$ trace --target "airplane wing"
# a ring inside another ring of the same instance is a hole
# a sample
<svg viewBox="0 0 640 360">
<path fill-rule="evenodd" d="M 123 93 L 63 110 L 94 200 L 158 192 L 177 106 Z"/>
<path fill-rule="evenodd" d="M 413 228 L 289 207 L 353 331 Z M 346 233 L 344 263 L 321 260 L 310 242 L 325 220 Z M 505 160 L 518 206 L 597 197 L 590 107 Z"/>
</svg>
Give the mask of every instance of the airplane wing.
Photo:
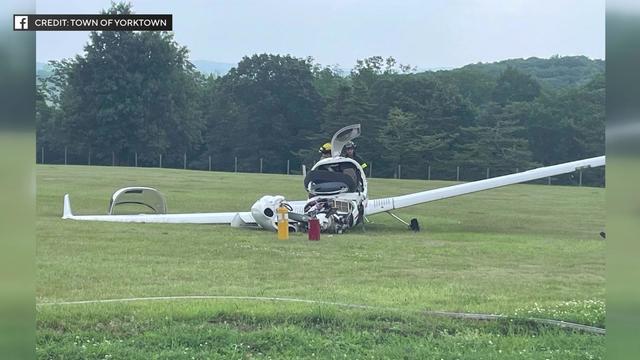
<svg viewBox="0 0 640 360">
<path fill-rule="evenodd" d="M 73 215 L 69 194 L 65 194 L 64 198 L 62 219 L 86 221 L 120 222 L 139 223 L 163 223 L 202 224 L 227 224 L 233 227 L 259 227 L 251 212 L 229 212 L 207 213 L 160 214 L 143 214 L 121 215 Z M 287 203 L 296 211 L 301 212 L 306 201 L 292 201 Z"/>
<path fill-rule="evenodd" d="M 255 223 L 251 212 L 232 212 L 210 213 L 167 214 L 148 214 L 126 215 L 74 215 L 71 208 L 71 204 L 69 194 L 64 194 L 63 219 L 91 221 L 120 222 L 147 223 L 179 223 L 202 224 L 228 224 L 233 225 L 233 223 L 250 225 Z"/>
<path fill-rule="evenodd" d="M 573 172 L 585 168 L 605 166 L 605 156 L 600 156 L 551 166 L 534 169 L 527 171 L 493 178 L 450 186 L 416 193 L 393 197 L 369 200 L 365 211 L 365 215 L 370 215 L 420 204 L 467 194 L 533 180 Z"/>
</svg>

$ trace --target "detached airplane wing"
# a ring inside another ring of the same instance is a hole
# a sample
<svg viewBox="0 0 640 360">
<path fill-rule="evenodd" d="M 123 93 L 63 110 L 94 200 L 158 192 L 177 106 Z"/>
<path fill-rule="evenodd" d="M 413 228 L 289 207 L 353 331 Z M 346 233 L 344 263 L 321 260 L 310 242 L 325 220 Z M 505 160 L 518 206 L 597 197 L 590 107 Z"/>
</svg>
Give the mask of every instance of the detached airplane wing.
<svg viewBox="0 0 640 360">
<path fill-rule="evenodd" d="M 63 213 L 62 219 L 85 221 L 120 222 L 137 223 L 169 223 L 174 224 L 178 223 L 187 224 L 226 224 L 235 227 L 261 227 L 255 219 L 251 211 L 243 212 L 194 213 L 170 214 L 142 214 L 114 215 L 110 214 L 100 215 L 73 215 L 69 194 L 64 194 Z M 293 201 L 288 203 L 294 211 L 302 211 L 306 201 Z"/>
<path fill-rule="evenodd" d="M 365 211 L 365 215 L 371 215 L 420 204 L 495 188 L 568 173 L 587 168 L 605 166 L 605 156 L 600 156 L 592 158 L 540 168 L 518 173 L 493 178 L 461 184 L 410 194 L 400 196 L 369 200 Z"/>
<path fill-rule="evenodd" d="M 119 222 L 150 223 L 179 223 L 202 224 L 228 224 L 232 225 L 235 223 L 240 224 L 244 223 L 247 225 L 256 224 L 250 212 L 231 212 L 209 213 L 166 214 L 147 214 L 125 215 L 73 215 L 69 194 L 64 194 L 63 219 L 94 221 Z"/>
</svg>

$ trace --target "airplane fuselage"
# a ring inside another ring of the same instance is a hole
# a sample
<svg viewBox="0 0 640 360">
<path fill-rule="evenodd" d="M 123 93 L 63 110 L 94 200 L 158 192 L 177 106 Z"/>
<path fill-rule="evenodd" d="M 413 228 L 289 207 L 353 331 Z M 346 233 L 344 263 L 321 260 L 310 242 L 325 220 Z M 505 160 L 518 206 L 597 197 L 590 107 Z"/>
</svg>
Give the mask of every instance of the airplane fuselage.
<svg viewBox="0 0 640 360">
<path fill-rule="evenodd" d="M 283 196 L 264 196 L 252 206 L 251 213 L 257 224 L 264 228 L 277 230 L 277 221 L 276 210 L 283 202 L 288 204 L 292 209 L 289 217 L 290 231 L 306 231 L 308 218 L 318 218 L 322 232 L 340 233 L 358 224 L 364 220 L 364 210 L 367 204 L 367 193 L 368 187 L 365 173 L 360 165 L 353 159 L 339 156 L 320 160 L 312 168 L 305 178 L 304 185 L 309 197 L 307 201 L 286 202 Z"/>
<path fill-rule="evenodd" d="M 350 158 L 339 156 L 320 160 L 315 164 L 305 180 L 305 186 L 310 198 L 304 208 L 304 213 L 309 216 L 316 216 L 320 222 L 321 230 L 326 232 L 339 233 L 358 224 L 364 220 L 364 208 L 366 207 L 368 186 L 365 173 L 359 163 Z M 354 184 L 350 183 L 322 189 L 322 184 L 331 183 L 331 173 L 338 175 L 335 182 L 339 183 L 343 174 L 346 179 L 352 179 Z M 314 173 L 323 173 L 318 184 L 310 178 Z"/>
</svg>

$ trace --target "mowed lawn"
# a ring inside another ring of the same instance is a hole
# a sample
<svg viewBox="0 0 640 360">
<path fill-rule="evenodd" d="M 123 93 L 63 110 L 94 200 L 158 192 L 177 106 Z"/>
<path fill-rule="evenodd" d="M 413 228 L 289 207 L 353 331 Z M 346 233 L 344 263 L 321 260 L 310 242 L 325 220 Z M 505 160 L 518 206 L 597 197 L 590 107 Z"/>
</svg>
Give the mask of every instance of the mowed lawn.
<svg viewBox="0 0 640 360">
<path fill-rule="evenodd" d="M 403 219 L 418 218 L 423 231 L 415 234 L 386 214 L 373 215 L 365 230 L 358 228 L 342 235 L 323 234 L 320 242 L 308 242 L 305 234 L 292 234 L 290 241 L 278 241 L 275 233 L 210 225 L 129 224 L 61 221 L 63 193 L 70 193 L 75 214 L 104 214 L 111 194 L 117 188 L 135 185 L 156 187 L 166 195 L 170 212 L 246 211 L 263 194 L 281 194 L 294 201 L 306 198 L 300 176 L 241 174 L 161 169 L 38 165 L 37 170 L 37 300 L 39 304 L 84 300 L 201 295 L 292 298 L 318 301 L 325 304 L 240 299 L 164 300 L 99 304 L 38 306 L 38 354 L 40 358 L 313 358 L 602 358 L 605 337 L 546 326 L 517 319 L 531 317 L 550 318 L 604 327 L 604 242 L 598 234 L 604 229 L 604 188 L 533 185 L 515 185 L 396 211 Z M 402 194 L 451 185 L 442 181 L 370 179 L 370 198 Z M 423 310 L 433 310 L 503 314 L 516 319 L 488 322 L 449 319 L 423 315 Z M 327 302 L 371 306 L 366 309 L 336 306 Z"/>
</svg>

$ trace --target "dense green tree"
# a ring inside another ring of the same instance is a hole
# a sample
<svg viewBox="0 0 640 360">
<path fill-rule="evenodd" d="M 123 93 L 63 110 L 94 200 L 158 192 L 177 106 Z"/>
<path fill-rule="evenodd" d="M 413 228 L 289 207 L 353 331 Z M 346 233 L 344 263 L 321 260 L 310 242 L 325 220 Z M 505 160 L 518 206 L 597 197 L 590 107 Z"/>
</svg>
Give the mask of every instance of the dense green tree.
<svg viewBox="0 0 640 360">
<path fill-rule="evenodd" d="M 221 79 L 214 96 L 215 107 L 208 115 L 209 132 L 208 139 L 209 149 L 222 163 L 237 156 L 253 170 L 257 165 L 259 158 L 267 158 L 271 164 L 282 163 L 296 154 L 298 150 L 308 148 L 311 141 L 316 138 L 320 128 L 319 118 L 322 107 L 322 98 L 314 86 L 311 65 L 307 60 L 286 56 L 263 54 L 244 58 L 240 63 Z"/>
<path fill-rule="evenodd" d="M 463 67 L 463 68 L 446 71 L 439 71 L 432 75 L 429 73 L 423 73 L 422 75 L 434 76 L 442 83 L 449 84 L 457 88 L 461 95 L 467 98 L 476 106 L 488 103 L 492 98 L 492 94 L 496 85 L 496 81 L 493 77 L 486 73 L 473 68 L 469 68 Z"/>
<path fill-rule="evenodd" d="M 340 87 L 349 85 L 350 79 L 342 75 L 342 70 L 335 66 L 331 67 L 329 66 L 323 67 L 317 63 L 312 66 L 312 71 L 314 80 L 313 82 L 316 89 L 321 96 L 326 99 L 334 95 Z"/>
<path fill-rule="evenodd" d="M 512 172 L 516 169 L 529 169 L 538 165 L 533 160 L 526 134 L 526 127 L 521 123 L 522 109 L 517 102 L 503 107 L 495 103 L 491 103 L 483 108 L 475 125 L 468 127 L 461 128 L 461 139 L 455 148 L 454 162 L 458 165 L 469 167 L 489 167 L 502 172 Z"/>
<path fill-rule="evenodd" d="M 368 161 L 375 161 L 371 156 L 375 154 L 374 150 L 377 145 L 375 135 L 384 123 L 384 119 L 376 115 L 374 104 L 370 100 L 368 93 L 362 83 L 355 81 L 352 86 L 343 86 L 339 88 L 335 96 L 329 99 L 325 108 L 322 126 L 322 140 L 330 140 L 327 135 L 331 136 L 337 130 L 347 125 L 354 124 L 361 124 L 361 127 L 375 136 L 364 136 L 356 140 L 358 147 L 358 152 L 362 155 L 366 155 Z"/>
<path fill-rule="evenodd" d="M 592 82 L 580 87 L 566 90 L 543 97 L 527 105 L 527 109 L 521 113 L 527 125 L 527 134 L 535 160 L 545 164 L 551 164 L 574 159 L 600 155 L 604 153 L 605 105 L 605 94 L 604 83 L 601 78 L 597 77 Z"/>
<path fill-rule="evenodd" d="M 353 96 L 353 90 L 351 85 L 342 85 L 335 92 L 335 94 L 328 99 L 323 114 L 323 118 L 321 130 L 324 134 L 320 135 L 320 142 L 322 139 L 331 140 L 326 138 L 327 135 L 332 133 L 344 126 L 351 123 L 352 119 L 350 119 L 349 112 L 350 103 Z"/>
<path fill-rule="evenodd" d="M 187 59 L 187 49 L 176 44 L 171 34 L 166 32 L 105 32 L 91 32 L 83 55 L 78 55 L 74 59 L 52 64 L 59 91 L 59 105 L 64 121 L 65 142 L 76 152 L 89 151 L 107 156 L 113 150 L 120 159 L 130 158 L 135 151 L 142 157 L 156 157 L 158 153 L 180 153 L 191 150 L 200 143 L 203 124 L 199 115 L 197 102 L 200 91 L 200 79 Z M 113 14 L 126 14 L 131 12 L 130 4 L 114 4 L 107 12 Z"/>
<path fill-rule="evenodd" d="M 415 72 L 416 68 L 406 64 L 399 64 L 395 58 L 391 57 L 384 58 L 381 56 L 374 56 L 363 59 L 359 59 L 351 72 L 351 77 L 355 82 L 359 82 L 366 90 L 371 86 L 379 79 L 381 75 L 386 75 L 407 74 L 413 72 Z"/>
<path fill-rule="evenodd" d="M 473 125 L 474 117 L 473 109 L 468 101 L 459 94 L 454 87 L 442 85 L 437 79 L 411 75 L 396 75 L 383 77 L 375 83 L 371 90 L 371 99 L 375 105 L 375 113 L 389 114 L 394 107 L 405 113 L 412 113 L 416 119 L 416 127 L 412 129 L 417 136 L 422 139 L 431 138 L 438 139 L 438 146 L 429 146 L 430 150 L 421 153 L 406 164 L 416 169 L 423 169 L 426 163 L 445 163 L 453 157 L 453 146 L 459 135 L 459 128 Z M 393 165 L 385 162 L 379 163 L 376 173 L 383 176 L 390 176 Z M 382 146 L 378 145 L 373 149 L 382 150 Z M 384 128 L 386 121 L 379 128 Z"/>
<path fill-rule="evenodd" d="M 508 67 L 498 78 L 493 93 L 493 100 L 498 103 L 505 104 L 510 102 L 527 101 L 532 101 L 541 94 L 541 86 L 532 76 L 521 72 L 512 67 Z"/>
<path fill-rule="evenodd" d="M 391 167 L 395 172 L 396 165 L 413 165 L 413 171 L 418 167 L 421 171 L 423 165 L 430 161 L 434 161 L 434 154 L 437 154 L 441 149 L 446 149 L 453 139 L 449 134 L 438 132 L 431 128 L 429 123 L 422 121 L 413 113 L 405 112 L 398 108 L 392 108 L 389 112 L 386 124 L 381 130 L 379 134 L 379 139 L 383 149 L 382 159 L 387 161 L 387 167 Z"/>
<path fill-rule="evenodd" d="M 39 82 L 36 87 L 36 94 L 35 113 L 36 117 L 35 121 L 36 127 L 36 142 L 39 148 L 45 148 L 49 150 L 59 150 L 60 145 L 59 140 L 61 136 L 59 132 L 59 127 L 57 124 L 60 119 L 59 113 L 56 108 L 52 105 L 48 94 L 52 92 L 47 87 L 47 82 Z M 40 162 L 43 160 L 38 157 Z"/>
</svg>

